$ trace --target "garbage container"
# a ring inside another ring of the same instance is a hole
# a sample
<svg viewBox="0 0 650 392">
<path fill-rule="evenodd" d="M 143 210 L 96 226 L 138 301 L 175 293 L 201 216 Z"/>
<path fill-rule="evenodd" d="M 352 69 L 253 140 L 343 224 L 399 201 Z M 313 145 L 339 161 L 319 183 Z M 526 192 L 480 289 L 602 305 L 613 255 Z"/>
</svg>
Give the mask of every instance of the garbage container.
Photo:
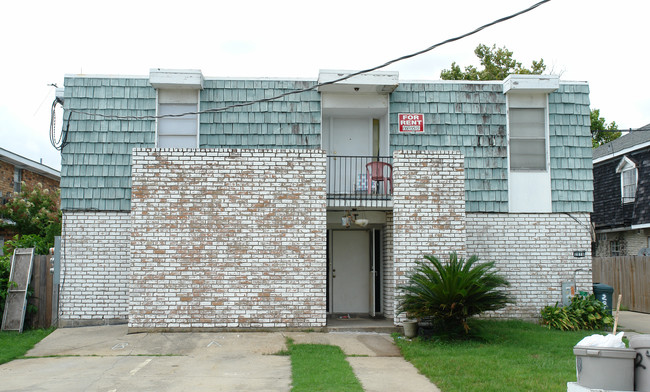
<svg viewBox="0 0 650 392">
<path fill-rule="evenodd" d="M 605 284 L 599 283 L 593 283 L 593 290 L 595 298 L 603 303 L 606 307 L 610 315 L 612 314 L 612 301 L 614 289 L 613 287 Z"/>
<path fill-rule="evenodd" d="M 576 369 L 578 385 L 588 388 L 618 391 L 634 391 L 634 361 L 636 354 L 634 350 L 627 348 L 616 348 L 576 346 L 572 349 L 576 357 Z"/>
<path fill-rule="evenodd" d="M 635 369 L 635 391 L 642 392 L 650 392 L 650 335 L 648 334 L 633 335 L 629 339 L 629 348 L 636 350 Z"/>
</svg>

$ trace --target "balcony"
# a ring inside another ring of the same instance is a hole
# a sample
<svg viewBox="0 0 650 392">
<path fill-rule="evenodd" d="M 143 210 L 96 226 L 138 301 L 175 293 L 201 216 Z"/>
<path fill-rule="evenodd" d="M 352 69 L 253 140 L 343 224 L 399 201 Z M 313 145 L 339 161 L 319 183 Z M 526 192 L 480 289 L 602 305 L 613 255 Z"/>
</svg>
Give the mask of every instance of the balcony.
<svg viewBox="0 0 650 392">
<path fill-rule="evenodd" d="M 328 156 L 327 173 L 327 197 L 328 207 L 355 208 L 366 208 L 377 209 L 392 208 L 393 178 L 391 157 L 345 156 Z"/>
</svg>

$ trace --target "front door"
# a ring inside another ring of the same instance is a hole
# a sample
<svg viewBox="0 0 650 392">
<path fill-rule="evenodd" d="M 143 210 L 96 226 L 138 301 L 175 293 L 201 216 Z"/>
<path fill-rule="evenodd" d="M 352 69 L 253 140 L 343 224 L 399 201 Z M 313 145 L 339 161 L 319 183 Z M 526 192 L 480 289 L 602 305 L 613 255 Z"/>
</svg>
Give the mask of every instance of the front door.
<svg viewBox="0 0 650 392">
<path fill-rule="evenodd" d="M 370 235 L 369 230 L 332 230 L 332 268 L 331 272 L 332 282 L 332 313 L 370 313 L 371 291 L 369 276 L 371 272 Z"/>
</svg>

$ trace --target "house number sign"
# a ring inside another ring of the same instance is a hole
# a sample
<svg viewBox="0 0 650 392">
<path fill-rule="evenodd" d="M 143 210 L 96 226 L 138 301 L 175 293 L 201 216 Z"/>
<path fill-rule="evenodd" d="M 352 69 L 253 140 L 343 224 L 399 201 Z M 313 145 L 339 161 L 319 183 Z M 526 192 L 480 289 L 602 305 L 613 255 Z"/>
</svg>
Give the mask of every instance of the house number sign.
<svg viewBox="0 0 650 392">
<path fill-rule="evenodd" d="M 423 114 L 398 114 L 399 133 L 410 132 L 424 132 L 424 118 Z"/>
</svg>

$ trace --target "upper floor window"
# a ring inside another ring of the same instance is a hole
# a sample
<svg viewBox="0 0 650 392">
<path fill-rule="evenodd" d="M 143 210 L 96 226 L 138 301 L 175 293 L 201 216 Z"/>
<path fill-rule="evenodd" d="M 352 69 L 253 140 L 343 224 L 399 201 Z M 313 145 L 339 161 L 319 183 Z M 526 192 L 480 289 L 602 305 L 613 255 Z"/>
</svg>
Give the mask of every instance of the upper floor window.
<svg viewBox="0 0 650 392">
<path fill-rule="evenodd" d="M 509 108 L 509 115 L 510 147 L 510 166 L 511 170 L 538 170 L 542 171 L 546 170 L 546 141 L 545 108 Z"/>
<path fill-rule="evenodd" d="M 22 173 L 22 169 L 18 168 L 14 168 L 14 174 L 13 189 L 15 193 L 20 193 L 21 191 Z"/>
<path fill-rule="evenodd" d="M 198 90 L 158 90 L 158 116 L 175 115 L 179 115 L 185 114 L 184 116 L 159 117 L 157 124 L 157 146 L 161 148 L 198 148 L 198 118 L 197 114 L 186 114 L 198 111 L 198 102 L 199 94 Z"/>
<path fill-rule="evenodd" d="M 637 186 L 637 180 L 638 180 L 636 163 L 627 157 L 624 157 L 619 164 L 616 171 L 621 174 L 621 195 L 622 203 L 630 203 L 635 201 L 635 198 Z"/>
<path fill-rule="evenodd" d="M 150 70 L 149 82 L 157 91 L 157 115 L 162 117 L 157 117 L 156 146 L 162 148 L 198 148 L 199 142 L 199 119 L 198 115 L 200 91 L 203 87 L 203 77 L 200 70 L 177 70 L 156 68 Z"/>
</svg>

